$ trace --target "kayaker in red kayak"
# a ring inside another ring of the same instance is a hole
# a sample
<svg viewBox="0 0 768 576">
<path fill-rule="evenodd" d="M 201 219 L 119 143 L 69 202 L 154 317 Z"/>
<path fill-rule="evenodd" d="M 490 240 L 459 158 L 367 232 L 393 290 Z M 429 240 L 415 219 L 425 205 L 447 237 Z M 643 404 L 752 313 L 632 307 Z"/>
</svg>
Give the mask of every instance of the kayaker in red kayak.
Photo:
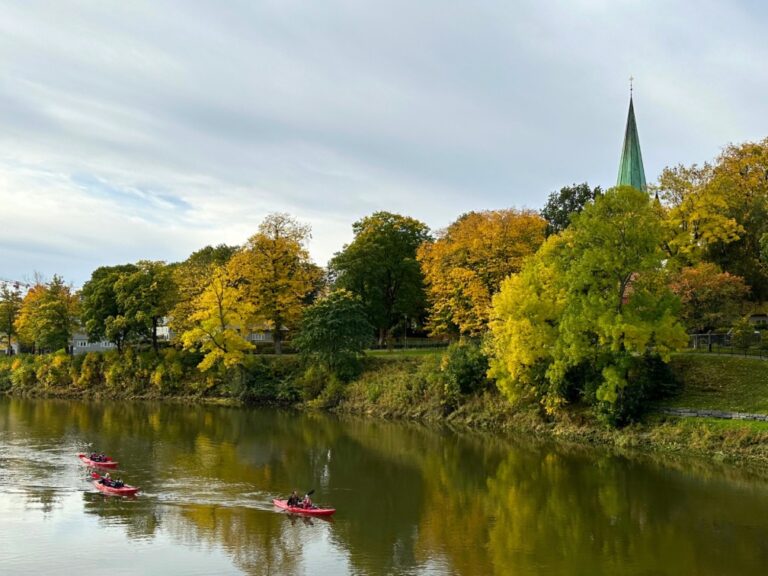
<svg viewBox="0 0 768 576">
<path fill-rule="evenodd" d="M 309 494 L 306 494 L 303 499 L 300 505 L 302 508 L 307 509 L 311 509 L 313 506 L 313 504 Z"/>
<path fill-rule="evenodd" d="M 106 473 L 105 476 L 101 477 L 98 482 L 104 485 L 114 488 L 121 488 L 124 486 L 124 482 L 119 478 L 116 480 L 112 480 L 110 473 Z"/>
<path fill-rule="evenodd" d="M 98 453 L 94 452 L 90 454 L 89 459 L 94 462 L 106 462 L 107 458 L 104 453 Z"/>
<path fill-rule="evenodd" d="M 297 507 L 299 506 L 301 502 L 300 498 L 299 498 L 296 490 L 293 490 L 287 501 L 287 505 L 291 507 Z"/>
</svg>

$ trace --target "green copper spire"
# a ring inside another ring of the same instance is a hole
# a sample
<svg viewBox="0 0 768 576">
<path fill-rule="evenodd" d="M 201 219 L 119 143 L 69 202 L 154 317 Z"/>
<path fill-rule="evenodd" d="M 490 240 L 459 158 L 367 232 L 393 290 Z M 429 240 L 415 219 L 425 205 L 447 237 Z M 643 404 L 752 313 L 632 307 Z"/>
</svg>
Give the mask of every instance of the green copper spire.
<svg viewBox="0 0 768 576">
<path fill-rule="evenodd" d="M 646 184 L 638 133 L 636 125 L 632 96 L 630 96 L 629 110 L 623 147 L 620 163 L 617 186 L 626 185 L 632 186 L 642 191 L 646 191 Z"/>
</svg>

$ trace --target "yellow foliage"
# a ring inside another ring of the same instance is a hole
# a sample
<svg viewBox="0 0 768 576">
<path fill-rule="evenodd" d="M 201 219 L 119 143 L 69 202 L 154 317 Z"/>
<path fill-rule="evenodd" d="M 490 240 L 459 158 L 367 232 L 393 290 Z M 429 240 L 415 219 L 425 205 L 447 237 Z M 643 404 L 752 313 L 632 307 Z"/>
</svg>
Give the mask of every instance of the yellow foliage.
<svg viewBox="0 0 768 576">
<path fill-rule="evenodd" d="M 558 261 L 557 255 L 568 242 L 569 235 L 566 231 L 563 235 L 551 236 L 521 272 L 506 279 L 493 299 L 493 309 L 490 324 L 490 337 L 488 341 L 490 369 L 489 376 L 496 379 L 498 385 L 512 401 L 527 397 L 534 392 L 536 367 L 550 357 L 558 336 L 558 322 L 565 305 L 565 291 L 559 281 L 561 272 L 556 265 Z"/>
<path fill-rule="evenodd" d="M 242 295 L 252 308 L 250 312 L 259 328 L 271 328 L 278 352 L 283 329 L 294 327 L 300 318 L 307 296 L 317 287 L 322 276 L 321 270 L 312 263 L 304 244 L 309 236 L 309 229 L 285 214 L 272 214 L 260 226 L 259 232 L 249 239 L 245 247 L 234 255 L 228 265 L 228 276 L 243 290 Z"/>
<path fill-rule="evenodd" d="M 221 363 L 228 368 L 242 363 L 246 351 L 252 349 L 253 345 L 246 339 L 253 318 L 254 306 L 244 298 L 242 290 L 234 286 L 223 267 L 216 269 L 208 286 L 194 302 L 194 312 L 190 317 L 193 327 L 182 334 L 181 340 L 185 348 L 199 348 L 206 354 L 199 367 L 203 372 Z"/>
<path fill-rule="evenodd" d="M 533 211 L 512 209 L 469 213 L 464 215 L 446 229 L 435 242 L 422 244 L 417 255 L 424 275 L 431 307 L 429 324 L 432 332 L 439 335 L 457 332 L 468 335 L 476 335 L 486 330 L 492 297 L 499 289 L 504 278 L 520 270 L 525 259 L 535 252 L 544 240 L 546 221 Z"/>
</svg>

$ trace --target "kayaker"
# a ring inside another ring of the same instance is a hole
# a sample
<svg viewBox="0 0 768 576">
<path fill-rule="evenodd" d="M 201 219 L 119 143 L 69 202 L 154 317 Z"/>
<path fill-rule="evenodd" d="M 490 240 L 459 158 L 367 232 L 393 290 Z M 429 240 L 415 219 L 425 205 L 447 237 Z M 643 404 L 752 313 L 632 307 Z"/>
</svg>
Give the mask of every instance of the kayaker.
<svg viewBox="0 0 768 576">
<path fill-rule="evenodd" d="M 299 498 L 296 490 L 293 490 L 287 501 L 287 505 L 291 507 L 296 507 L 300 505 L 300 498 Z"/>
<path fill-rule="evenodd" d="M 301 506 L 305 509 L 309 509 L 313 507 L 313 504 L 309 494 L 306 494 L 301 504 Z"/>
</svg>

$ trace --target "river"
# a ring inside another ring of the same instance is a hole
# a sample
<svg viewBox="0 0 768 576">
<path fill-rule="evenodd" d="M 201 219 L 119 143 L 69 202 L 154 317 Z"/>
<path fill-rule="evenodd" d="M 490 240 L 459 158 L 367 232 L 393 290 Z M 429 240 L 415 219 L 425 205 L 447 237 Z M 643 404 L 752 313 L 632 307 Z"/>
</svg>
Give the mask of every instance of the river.
<svg viewBox="0 0 768 576">
<path fill-rule="evenodd" d="M 0 398 L 0 573 L 4 575 L 78 574 L 143 575 L 301 574 L 314 575 L 495 575 L 748 575 L 768 572 L 768 480 L 744 471 L 709 462 L 624 455 L 509 437 L 458 433 L 415 425 L 274 410 L 154 403 L 108 403 Z M 94 489 L 75 453 L 105 451 L 121 462 L 117 475 L 142 489 L 136 498 L 109 497 Z M 271 501 L 295 488 L 303 493 L 313 488 L 315 502 L 338 508 L 331 520 L 298 517 L 275 509 Z"/>
</svg>

